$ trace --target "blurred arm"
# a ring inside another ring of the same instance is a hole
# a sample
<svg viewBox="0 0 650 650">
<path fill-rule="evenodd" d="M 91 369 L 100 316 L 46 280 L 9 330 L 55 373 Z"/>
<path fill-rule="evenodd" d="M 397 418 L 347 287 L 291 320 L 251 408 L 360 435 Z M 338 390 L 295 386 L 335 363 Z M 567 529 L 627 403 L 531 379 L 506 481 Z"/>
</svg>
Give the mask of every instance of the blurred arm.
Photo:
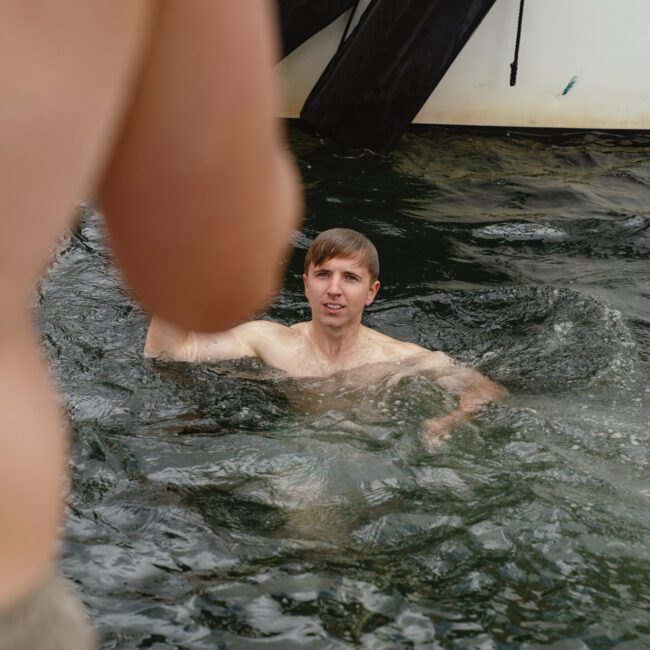
<svg viewBox="0 0 650 650">
<path fill-rule="evenodd" d="M 118 262 L 132 291 L 148 310 L 187 329 L 198 331 L 223 330 L 242 320 L 278 288 L 292 229 L 298 226 L 301 205 L 296 174 L 275 116 L 277 103 L 274 73 L 275 41 L 270 4 L 257 0 L 183 0 L 162 2 L 149 53 L 118 144 L 104 174 L 99 195 Z"/>
</svg>

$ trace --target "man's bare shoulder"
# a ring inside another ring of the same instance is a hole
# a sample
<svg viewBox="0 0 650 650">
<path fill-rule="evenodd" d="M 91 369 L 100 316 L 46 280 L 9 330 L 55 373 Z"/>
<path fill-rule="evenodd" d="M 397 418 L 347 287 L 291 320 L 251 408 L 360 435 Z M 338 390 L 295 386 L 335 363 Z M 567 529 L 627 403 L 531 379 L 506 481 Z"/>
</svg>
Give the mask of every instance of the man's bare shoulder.
<svg viewBox="0 0 650 650">
<path fill-rule="evenodd" d="M 290 326 L 289 329 L 293 330 L 295 332 L 302 334 L 304 334 L 309 325 L 309 321 L 306 321 L 302 322 L 296 323 Z"/>
<path fill-rule="evenodd" d="M 293 326 L 288 326 L 274 321 L 266 320 L 254 320 L 242 324 L 231 330 L 236 335 L 250 341 L 257 340 L 270 343 L 279 342 L 287 342 L 297 338 L 297 333 Z"/>
<path fill-rule="evenodd" d="M 368 328 L 367 331 L 368 336 L 372 343 L 380 347 L 387 361 L 401 361 L 407 359 L 414 363 L 423 363 L 433 366 L 441 366 L 451 365 L 455 363 L 451 357 L 443 352 L 434 350 L 430 350 L 417 344 L 397 339 Z"/>
<path fill-rule="evenodd" d="M 251 320 L 240 325 L 235 328 L 241 331 L 257 332 L 265 334 L 272 333 L 283 333 L 287 334 L 291 332 L 292 327 L 270 320 Z"/>
<path fill-rule="evenodd" d="M 300 357 L 304 343 L 304 338 L 297 329 L 277 322 L 266 320 L 246 322 L 230 331 L 235 338 L 252 352 L 252 356 L 257 356 L 266 364 L 292 374 L 297 374 L 297 363 L 296 359 Z"/>
</svg>

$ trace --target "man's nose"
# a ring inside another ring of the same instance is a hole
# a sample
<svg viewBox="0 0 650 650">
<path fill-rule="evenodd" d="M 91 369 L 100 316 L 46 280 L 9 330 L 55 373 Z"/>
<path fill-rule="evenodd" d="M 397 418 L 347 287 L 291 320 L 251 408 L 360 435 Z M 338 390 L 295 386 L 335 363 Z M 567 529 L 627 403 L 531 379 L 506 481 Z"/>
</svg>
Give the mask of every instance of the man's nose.
<svg viewBox="0 0 650 650">
<path fill-rule="evenodd" d="M 330 276 L 330 281 L 327 288 L 328 293 L 336 295 L 340 293 L 340 279 L 334 275 Z"/>
</svg>

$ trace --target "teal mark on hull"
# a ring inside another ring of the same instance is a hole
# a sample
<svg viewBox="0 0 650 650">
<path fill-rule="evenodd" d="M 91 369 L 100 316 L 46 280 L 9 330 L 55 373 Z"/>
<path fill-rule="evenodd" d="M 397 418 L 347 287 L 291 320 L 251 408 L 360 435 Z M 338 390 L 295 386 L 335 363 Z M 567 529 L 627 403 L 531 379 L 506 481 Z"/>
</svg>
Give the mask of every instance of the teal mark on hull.
<svg viewBox="0 0 650 650">
<path fill-rule="evenodd" d="M 575 74 L 564 89 L 562 93 L 562 97 L 563 96 L 567 95 L 569 91 L 573 88 L 578 78 Z"/>
</svg>

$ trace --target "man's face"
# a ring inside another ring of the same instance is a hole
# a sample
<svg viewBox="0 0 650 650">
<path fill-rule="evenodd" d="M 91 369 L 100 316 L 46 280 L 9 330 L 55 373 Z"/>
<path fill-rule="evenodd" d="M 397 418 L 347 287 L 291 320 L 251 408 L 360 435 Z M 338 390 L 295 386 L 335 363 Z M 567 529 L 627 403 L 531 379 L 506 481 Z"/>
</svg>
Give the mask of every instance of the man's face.
<svg viewBox="0 0 650 650">
<path fill-rule="evenodd" d="M 311 264 L 307 274 L 303 276 L 306 296 L 312 311 L 312 319 L 328 326 L 337 327 L 359 320 L 365 306 L 370 305 L 374 299 L 380 285 L 379 281 L 371 281 L 369 272 L 359 257 L 334 257 L 317 266 Z"/>
</svg>

